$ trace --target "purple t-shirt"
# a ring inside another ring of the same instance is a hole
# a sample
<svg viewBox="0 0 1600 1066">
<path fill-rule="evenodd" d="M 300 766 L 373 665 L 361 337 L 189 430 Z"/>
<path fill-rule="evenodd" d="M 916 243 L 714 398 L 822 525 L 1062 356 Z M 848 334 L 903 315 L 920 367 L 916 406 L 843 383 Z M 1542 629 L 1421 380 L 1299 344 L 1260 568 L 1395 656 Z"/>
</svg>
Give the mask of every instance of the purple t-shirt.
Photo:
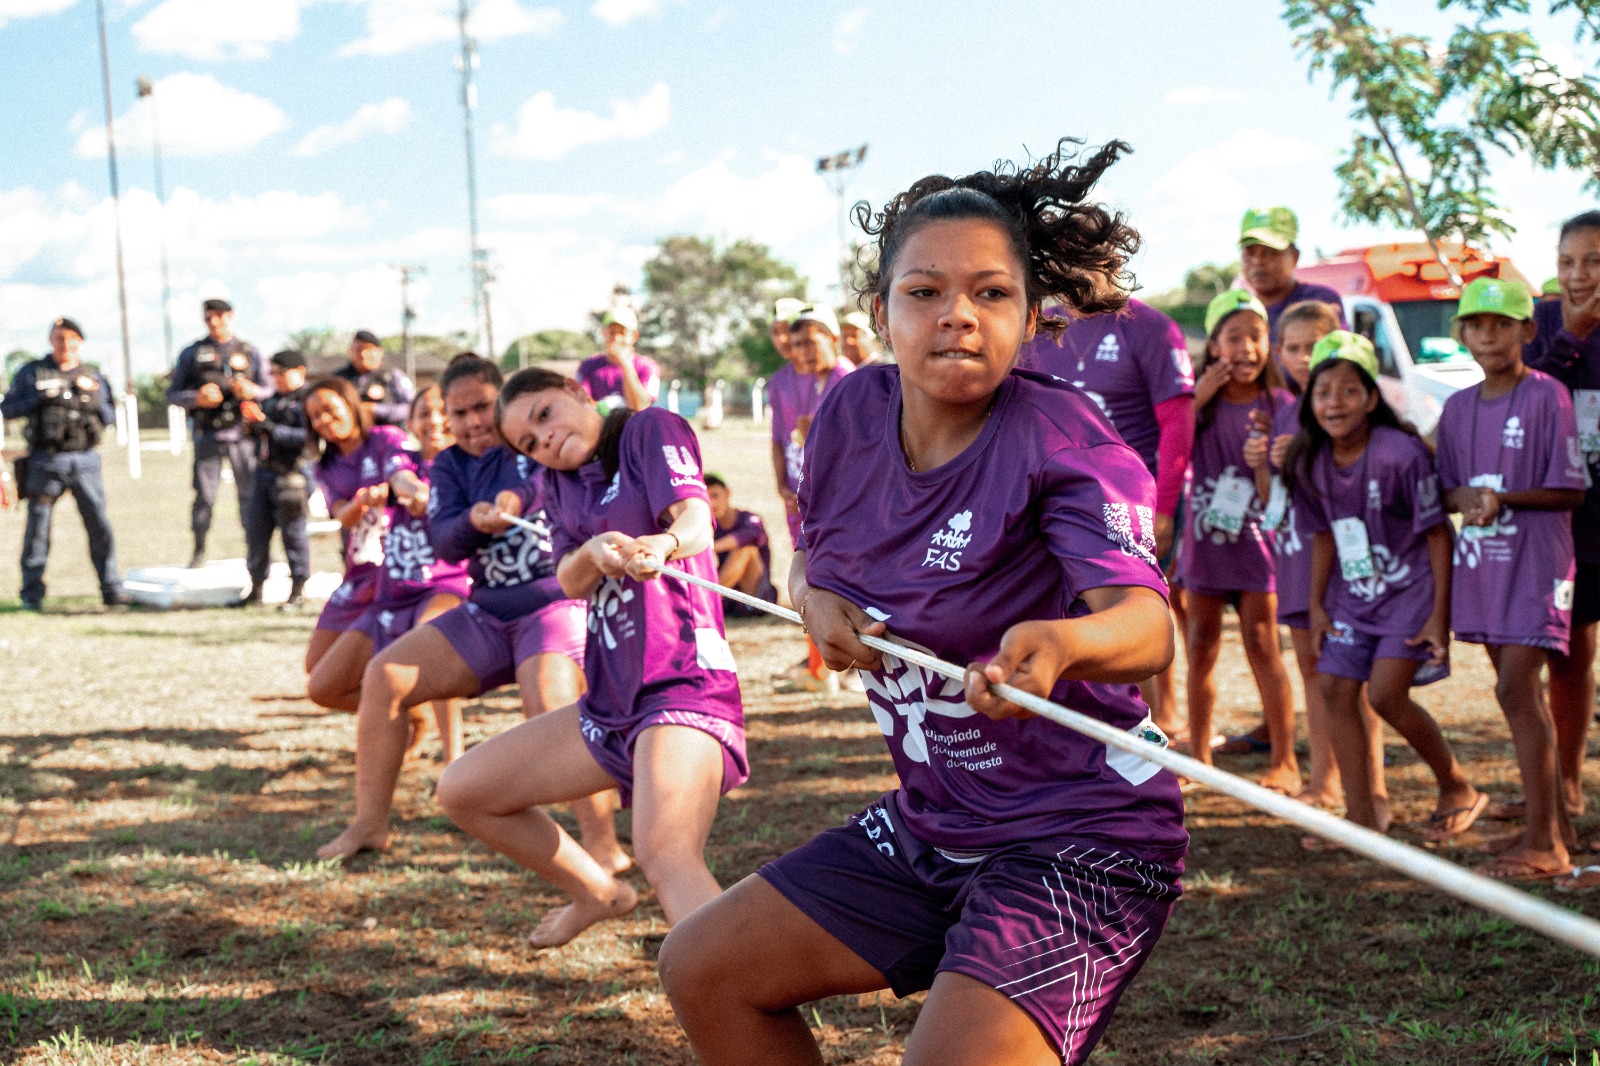
<svg viewBox="0 0 1600 1066">
<path fill-rule="evenodd" d="M 325 458 L 314 464 L 314 474 L 330 509 L 340 502 L 350 502 L 361 488 L 383 483 L 387 477 L 386 471 L 393 456 L 404 451 L 406 438 L 404 430 L 393 426 L 378 425 L 370 428 L 366 439 L 357 449 L 346 455 L 329 445 Z M 387 508 L 368 509 L 355 526 L 342 531 L 346 576 L 376 568 L 383 560 L 383 537 L 387 522 Z"/>
<path fill-rule="evenodd" d="M 786 459 L 786 483 L 791 490 L 798 489 L 803 463 L 806 434 L 797 431 L 801 417 L 813 417 L 819 409 L 822 401 L 852 369 L 849 361 L 841 358 L 830 373 L 820 381 L 815 375 L 799 375 L 791 365 L 785 365 L 773 374 L 768 384 L 768 403 L 771 409 L 772 441 L 784 446 Z"/>
<path fill-rule="evenodd" d="M 1331 532 L 1333 522 L 1349 518 L 1360 518 L 1365 526 L 1373 572 L 1371 577 L 1344 579 L 1336 557 L 1323 606 L 1331 618 L 1366 634 L 1411 637 L 1419 632 L 1433 611 L 1435 589 L 1427 543 L 1428 531 L 1446 521 L 1432 457 L 1423 441 L 1389 426 L 1374 427 L 1363 455 L 1346 468 L 1336 468 L 1329 448 L 1323 448 L 1312 462 L 1311 490 L 1303 495 L 1313 532 Z"/>
<path fill-rule="evenodd" d="M 716 540 L 732 535 L 738 547 L 756 546 L 763 566 L 769 577 L 771 572 L 769 538 L 762 519 L 753 512 L 736 509 L 733 523 L 727 527 L 716 525 L 714 533 Z M 731 552 L 718 552 L 717 557 L 718 568 L 722 566 Z"/>
<path fill-rule="evenodd" d="M 384 606 L 404 605 L 422 597 L 442 593 L 450 593 L 466 599 L 472 585 L 464 563 L 440 560 L 429 537 L 427 516 L 418 517 L 399 503 L 391 503 L 383 540 L 384 564 L 374 603 Z M 404 448 L 390 458 L 386 473 L 388 478 L 403 470 L 410 471 L 426 484 L 430 481 L 434 460 L 421 460 L 419 453 Z"/>
<path fill-rule="evenodd" d="M 1335 289 L 1325 285 L 1297 282 L 1288 295 L 1283 299 L 1267 306 L 1270 337 L 1275 347 L 1278 342 L 1278 321 L 1284 311 L 1298 302 L 1315 301 L 1331 305 L 1338 313 L 1339 329 L 1347 328 L 1341 296 Z"/>
<path fill-rule="evenodd" d="M 837 593 L 886 623 L 893 636 L 960 665 L 993 656 L 1010 626 L 1029 619 L 1062 619 L 1087 614 L 1083 591 L 1106 586 L 1139 586 L 1167 593 L 1154 553 L 1154 483 L 1138 454 L 1120 440 L 1094 402 L 1064 381 L 1016 369 L 1000 385 L 991 414 L 976 440 L 959 457 L 931 471 L 911 472 L 899 446 L 900 373 L 894 365 L 857 370 L 824 404 L 807 454 L 800 496 L 807 579 L 812 586 Z M 1103 841 L 1152 860 L 1173 861 L 1187 847 L 1177 778 L 1043 718 L 991 721 L 965 705 L 962 685 L 888 656 L 881 670 L 864 674 L 870 710 L 884 735 L 902 785 L 896 800 L 904 827 L 933 847 L 976 853 L 1022 840 L 1072 837 Z M 1060 681 L 1050 698 L 1138 737 L 1150 719 L 1134 685 Z"/>
<path fill-rule="evenodd" d="M 1573 395 L 1575 410 L 1586 392 L 1600 393 L 1600 329 L 1595 330 L 1585 341 L 1565 330 L 1559 300 L 1535 304 L 1534 319 L 1537 329 L 1535 339 L 1524 347 L 1523 359 L 1528 365 L 1558 379 Z M 1586 427 L 1579 425 L 1580 445 L 1584 450 L 1587 488 L 1583 505 L 1571 515 L 1572 531 L 1577 561 L 1588 564 L 1600 564 L 1600 439 L 1600 435 L 1592 435 L 1584 441 Z"/>
<path fill-rule="evenodd" d="M 1280 524 L 1269 531 L 1273 538 L 1278 620 L 1286 623 L 1294 616 L 1304 616 L 1310 606 L 1312 527 L 1300 493 L 1287 499 Z M 1286 435 L 1293 437 L 1300 431 L 1299 419 L 1301 400 L 1298 396 L 1291 404 L 1279 408 L 1275 416 L 1271 439 Z"/>
<path fill-rule="evenodd" d="M 1452 595 L 1452 626 L 1462 638 L 1485 642 L 1566 646 L 1570 628 L 1574 566 L 1570 511 L 1517 510 L 1503 505 L 1490 527 L 1463 527 L 1455 544 Z M 1532 369 L 1509 393 L 1491 400 L 1481 398 L 1482 383 L 1453 394 L 1444 405 L 1437 430 L 1439 479 L 1445 493 L 1466 485 L 1488 486 L 1507 493 L 1542 488 L 1584 490 L 1584 467 L 1570 395 L 1558 381 Z"/>
<path fill-rule="evenodd" d="M 1261 521 L 1265 504 L 1254 487 L 1254 471 L 1244 463 L 1243 449 L 1253 430 L 1252 412 L 1260 410 L 1271 418 L 1293 403 L 1293 396 L 1281 389 L 1244 404 L 1231 403 L 1219 395 L 1212 404 L 1210 424 L 1198 430 L 1191 460 L 1192 474 L 1180 567 L 1183 585 L 1200 592 L 1275 591 L 1272 536 Z M 1241 479 L 1248 484 L 1248 503 L 1234 530 L 1227 518 L 1213 512 L 1214 505 L 1220 509 L 1225 495 L 1218 490 L 1228 479 Z"/>
<path fill-rule="evenodd" d="M 604 579 L 590 598 L 585 663 L 588 691 L 582 698 L 582 714 L 604 729 L 624 730 L 646 715 L 666 711 L 692 711 L 722 719 L 743 730 L 743 712 L 734 661 L 725 639 L 721 598 L 713 592 L 664 576 L 641 582 L 628 577 Z M 613 531 L 636 537 L 657 533 L 671 525 L 664 512 L 681 499 L 707 500 L 698 441 L 684 418 L 654 406 L 632 415 L 622 430 L 617 473 L 608 480 L 600 461 L 592 461 L 574 472 L 549 471 L 546 487 L 556 560 L 602 532 Z M 709 548 L 691 557 L 672 560 L 666 565 L 712 582 L 718 578 L 714 554 Z"/>
<path fill-rule="evenodd" d="M 557 581 L 547 518 L 541 502 L 543 470 L 537 464 L 503 446 L 495 446 L 476 459 L 456 445 L 439 454 L 433 465 L 428 516 L 428 533 L 438 557 L 452 563 L 465 562 L 472 582 L 471 601 L 499 620 L 507 623 L 564 598 Z M 538 534 L 516 525 L 496 535 L 484 534 L 472 526 L 469 515 L 474 503 L 493 500 L 503 490 L 521 490 L 526 483 L 530 489 L 522 515 L 542 529 Z"/>
<path fill-rule="evenodd" d="M 624 405 L 623 381 L 624 377 L 623 369 L 611 362 L 603 351 L 585 359 L 579 365 L 576 376 L 578 381 L 595 401 L 611 399 L 618 405 Z M 660 374 L 658 364 L 649 358 L 635 353 L 632 357 L 634 368 L 645 391 L 653 402 L 659 398 Z"/>
<path fill-rule="evenodd" d="M 1135 449 L 1150 471 L 1156 471 L 1160 435 L 1154 407 L 1168 400 L 1194 394 L 1193 370 L 1184 334 L 1174 320 L 1139 300 L 1129 300 L 1126 311 L 1073 320 L 1057 341 L 1042 332 L 1022 350 L 1018 365 L 1062 378 L 1086 392 L 1101 408 L 1123 440 Z"/>
</svg>

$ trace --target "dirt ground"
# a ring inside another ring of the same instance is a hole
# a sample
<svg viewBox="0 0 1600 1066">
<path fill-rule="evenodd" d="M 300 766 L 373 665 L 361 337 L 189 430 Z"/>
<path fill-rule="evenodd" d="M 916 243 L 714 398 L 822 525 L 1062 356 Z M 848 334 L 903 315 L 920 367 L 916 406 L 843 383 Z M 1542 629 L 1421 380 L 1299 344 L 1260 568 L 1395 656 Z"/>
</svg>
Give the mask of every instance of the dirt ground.
<svg viewBox="0 0 1600 1066">
<path fill-rule="evenodd" d="M 531 954 L 521 937 L 558 897 L 549 887 L 457 832 L 430 798 L 440 768 L 432 740 L 401 777 L 392 849 L 342 868 L 315 860 L 314 847 L 341 827 L 351 803 L 353 719 L 308 704 L 299 662 L 313 618 L 268 612 L 98 613 L 71 505 L 59 516 L 50 613 L 40 617 L 15 610 L 20 515 L 0 514 L 0 1059 L 28 1063 L 691 1063 L 653 970 L 665 923 L 641 877 L 642 907 L 553 953 Z M 1224 797 L 1191 793 L 1188 890 L 1152 959 L 1126 996 L 1094 1061 L 1108 1063 L 1599 1063 L 1600 964 L 1359 859 L 1303 852 L 1298 832 Z M 774 695 L 767 677 L 801 655 L 799 634 L 776 622 L 731 624 L 748 717 L 752 780 L 723 800 L 707 858 L 727 885 L 893 786 L 891 761 L 861 700 Z M 1479 784 L 1501 799 L 1518 791 L 1510 741 L 1492 699 L 1492 676 L 1479 648 L 1457 647 L 1455 677 L 1420 691 Z M 120 453 L 107 452 L 114 512 L 125 566 L 178 561 L 187 554 L 185 461 L 152 452 L 138 486 L 119 474 Z M 921 1001 L 874 997 L 827 999 L 805 1009 L 831 1063 L 897 1063 Z M 703 437 L 708 466 L 726 475 L 742 500 L 782 527 L 760 434 L 745 422 Z M 1434 797 L 1425 767 L 1391 734 L 1388 749 L 1399 839 L 1416 844 Z M 1246 728 L 1258 703 L 1231 629 L 1220 673 L 1220 728 Z M 515 691 L 502 690 L 467 708 L 469 743 L 515 724 Z M 213 558 L 240 548 L 231 503 L 220 508 Z M 1492 823 L 1440 854 L 1475 866 Z M 1572 899 L 1539 887 L 1532 891 L 1600 917 L 1600 893 Z M 1260 757 L 1223 762 L 1248 777 L 1265 769 Z M 1593 812 L 1579 822 L 1586 839 L 1600 830 Z"/>
</svg>

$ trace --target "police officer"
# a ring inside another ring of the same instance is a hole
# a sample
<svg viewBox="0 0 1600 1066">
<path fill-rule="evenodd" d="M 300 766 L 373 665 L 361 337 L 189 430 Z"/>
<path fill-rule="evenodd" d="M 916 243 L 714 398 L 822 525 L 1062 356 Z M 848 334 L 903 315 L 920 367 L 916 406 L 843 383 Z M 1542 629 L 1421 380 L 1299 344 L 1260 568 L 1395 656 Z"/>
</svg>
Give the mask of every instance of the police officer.
<svg viewBox="0 0 1600 1066">
<path fill-rule="evenodd" d="M 259 606 L 270 565 L 270 546 L 273 529 L 278 529 L 288 561 L 292 585 L 285 609 L 297 609 L 303 605 L 303 589 L 312 569 L 307 523 L 310 484 L 305 467 L 307 432 L 303 404 L 307 391 L 306 359 L 297 351 L 279 351 L 269 360 L 274 393 L 258 402 L 246 401 L 240 406 L 244 428 L 256 450 L 257 461 L 244 510 L 247 566 L 252 585 L 239 607 Z"/>
<path fill-rule="evenodd" d="M 255 464 L 254 444 L 243 440 L 241 405 L 245 400 L 262 398 L 272 393 L 263 358 L 254 346 L 232 335 L 233 309 L 226 300 L 208 299 L 202 305 L 208 335 L 180 352 L 168 392 L 168 402 L 192 411 L 195 436 L 195 451 L 193 485 L 196 494 L 190 519 L 195 545 L 190 567 L 204 566 L 206 542 L 221 476 L 221 462 L 226 458 L 233 473 L 242 517 Z"/>
<path fill-rule="evenodd" d="M 49 551 L 53 505 L 64 492 L 71 491 L 83 521 L 103 600 L 109 607 L 123 602 L 120 573 L 116 562 L 114 540 L 108 518 L 98 445 L 105 427 L 115 422 L 115 409 L 110 387 L 100 372 L 78 361 L 84 331 L 72 319 L 55 320 L 50 331 L 51 355 L 21 366 L 0 404 L 0 418 L 28 418 L 26 456 L 18 462 L 18 492 L 28 503 L 21 564 L 23 608 L 40 611 L 46 590 L 43 578 Z"/>
<path fill-rule="evenodd" d="M 353 384 L 362 400 L 369 406 L 376 424 L 405 426 L 409 415 L 410 405 L 415 395 L 415 386 L 399 368 L 383 368 L 384 351 L 377 337 L 371 331 L 363 330 L 355 333 L 350 345 L 350 362 L 335 373 Z"/>
</svg>

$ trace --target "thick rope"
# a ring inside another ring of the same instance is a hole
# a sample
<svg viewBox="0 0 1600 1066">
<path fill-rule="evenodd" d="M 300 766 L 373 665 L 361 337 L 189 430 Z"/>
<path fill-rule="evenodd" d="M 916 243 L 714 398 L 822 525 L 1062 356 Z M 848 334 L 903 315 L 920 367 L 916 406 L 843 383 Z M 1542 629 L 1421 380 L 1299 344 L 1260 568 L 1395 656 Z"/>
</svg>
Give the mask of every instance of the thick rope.
<svg viewBox="0 0 1600 1066">
<path fill-rule="evenodd" d="M 1590 955 L 1600 958 L 1600 923 L 1361 826 L 1275 792 L 1043 698 L 1002 683 L 990 683 L 995 694 L 1049 720 L 1207 786 L 1401 872 L 1407 876 Z M 965 683 L 965 669 L 885 638 L 857 635 L 861 643 L 949 679 Z M 796 612 L 671 567 L 664 567 L 658 572 L 791 622 L 804 625 Z M 533 529 L 531 522 L 500 512 L 502 519 Z"/>
</svg>

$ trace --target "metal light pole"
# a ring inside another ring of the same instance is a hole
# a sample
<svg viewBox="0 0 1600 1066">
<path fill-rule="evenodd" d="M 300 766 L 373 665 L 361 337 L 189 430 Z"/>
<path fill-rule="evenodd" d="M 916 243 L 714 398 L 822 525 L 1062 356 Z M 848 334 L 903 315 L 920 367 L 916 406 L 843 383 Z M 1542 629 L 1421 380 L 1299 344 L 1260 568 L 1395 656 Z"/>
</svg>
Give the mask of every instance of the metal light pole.
<svg viewBox="0 0 1600 1066">
<path fill-rule="evenodd" d="M 842 306 L 848 299 L 851 269 L 851 259 L 847 239 L 848 219 L 846 201 L 846 189 L 848 182 L 848 172 L 860 166 L 867 155 L 868 145 L 864 144 L 857 148 L 818 158 L 815 171 L 822 175 L 838 200 L 837 224 L 838 228 L 839 301 Z"/>
<path fill-rule="evenodd" d="M 461 75 L 461 100 L 463 111 L 469 205 L 469 230 L 475 346 L 484 327 L 485 307 L 484 283 L 487 270 L 484 251 L 479 245 L 477 190 L 473 117 L 477 102 L 475 74 L 479 61 L 476 45 L 468 30 L 469 0 L 458 0 L 458 23 L 462 51 L 456 63 Z"/>
<path fill-rule="evenodd" d="M 170 283 L 167 238 L 165 227 L 165 196 L 156 98 L 153 94 L 154 84 L 148 76 L 141 76 L 135 81 L 139 98 L 148 98 L 151 119 L 155 191 L 159 206 L 158 224 L 162 294 L 162 305 L 165 365 L 172 366 L 174 358 L 172 326 L 170 312 Z"/>
<path fill-rule="evenodd" d="M 120 195 L 114 135 L 114 119 L 104 5 L 104 0 L 96 0 L 99 43 L 102 73 L 110 187 L 113 203 L 116 270 L 117 274 L 125 391 L 125 416 L 128 428 L 128 460 L 130 477 L 137 480 L 141 475 L 141 455 L 138 428 L 138 409 L 133 370 L 120 216 Z"/>
<path fill-rule="evenodd" d="M 410 326 L 417 316 L 409 300 L 409 285 L 412 277 L 425 272 L 425 267 L 418 265 L 402 265 L 395 268 L 400 274 L 402 333 L 402 358 L 406 374 L 413 382 L 416 380 L 415 365 L 410 338 Z"/>
</svg>

